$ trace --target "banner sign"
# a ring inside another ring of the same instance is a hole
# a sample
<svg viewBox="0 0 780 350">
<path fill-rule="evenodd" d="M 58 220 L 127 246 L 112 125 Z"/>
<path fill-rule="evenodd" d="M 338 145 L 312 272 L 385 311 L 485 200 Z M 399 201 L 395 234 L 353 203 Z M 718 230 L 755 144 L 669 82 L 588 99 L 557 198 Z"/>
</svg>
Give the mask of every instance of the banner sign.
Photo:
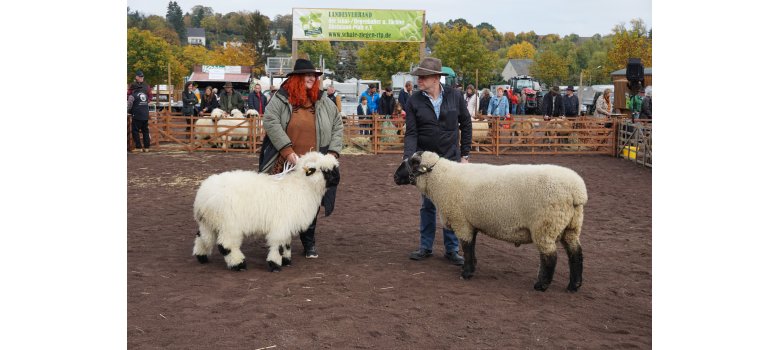
<svg viewBox="0 0 780 350">
<path fill-rule="evenodd" d="M 382 41 L 405 42 L 422 42 L 424 10 L 387 10 L 365 9 L 301 9 L 293 8 L 293 40 L 321 40 L 344 41 Z"/>
</svg>

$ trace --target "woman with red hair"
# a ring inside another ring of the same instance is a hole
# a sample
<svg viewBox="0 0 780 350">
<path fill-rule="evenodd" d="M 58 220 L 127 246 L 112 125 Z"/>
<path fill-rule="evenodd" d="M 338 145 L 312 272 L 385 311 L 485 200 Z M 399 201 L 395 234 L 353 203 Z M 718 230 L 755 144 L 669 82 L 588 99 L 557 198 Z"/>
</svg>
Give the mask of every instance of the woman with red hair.
<svg viewBox="0 0 780 350">
<path fill-rule="evenodd" d="M 320 83 L 318 77 L 323 73 L 316 70 L 310 61 L 303 59 L 297 59 L 293 71 L 287 75 L 287 79 L 269 102 L 263 117 L 263 123 L 266 133 L 260 154 L 260 172 L 275 174 L 282 172 L 285 163 L 295 165 L 301 155 L 315 150 L 324 154 L 329 153 L 338 158 L 342 147 L 343 125 L 336 106 L 319 87 Z M 316 225 L 316 216 L 309 228 L 300 234 L 306 258 L 317 258 L 318 254 L 316 249 L 314 236 Z M 336 186 L 327 190 L 322 202 L 328 201 L 334 203 Z"/>
</svg>

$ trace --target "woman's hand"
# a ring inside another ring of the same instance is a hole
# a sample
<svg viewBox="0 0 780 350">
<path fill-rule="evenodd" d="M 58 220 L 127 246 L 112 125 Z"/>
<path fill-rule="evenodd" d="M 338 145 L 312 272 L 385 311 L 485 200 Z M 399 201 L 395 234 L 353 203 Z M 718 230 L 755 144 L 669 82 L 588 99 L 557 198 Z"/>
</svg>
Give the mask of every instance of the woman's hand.
<svg viewBox="0 0 780 350">
<path fill-rule="evenodd" d="M 299 158 L 299 156 L 294 152 L 287 156 L 286 161 L 293 165 L 295 165 L 297 162 Z"/>
</svg>

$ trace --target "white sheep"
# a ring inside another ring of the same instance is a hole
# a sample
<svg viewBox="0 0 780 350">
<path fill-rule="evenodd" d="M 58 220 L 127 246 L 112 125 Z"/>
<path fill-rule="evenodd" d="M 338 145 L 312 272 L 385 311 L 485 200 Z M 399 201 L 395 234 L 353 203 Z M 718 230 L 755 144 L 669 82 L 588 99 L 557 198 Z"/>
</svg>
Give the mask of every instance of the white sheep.
<svg viewBox="0 0 780 350">
<path fill-rule="evenodd" d="M 193 252 L 199 262 L 206 263 L 215 243 L 224 257 L 229 269 L 238 271 L 246 269 L 245 257 L 240 249 L 244 237 L 254 236 L 265 237 L 269 250 L 267 260 L 271 271 L 280 271 L 282 267 L 291 263 L 291 238 L 308 228 L 315 218 L 327 187 L 337 186 L 339 179 L 337 168 L 338 162 L 333 155 L 324 155 L 317 152 L 309 152 L 300 158 L 292 171 L 280 176 L 241 170 L 236 170 L 213 175 L 204 180 L 197 192 L 194 203 L 194 217 L 198 225 Z M 324 201 L 326 216 L 332 212 L 333 202 Z"/>
<path fill-rule="evenodd" d="M 229 118 L 224 117 L 215 119 L 218 126 L 217 131 L 218 129 L 219 139 L 221 140 L 220 144 L 223 149 L 227 149 L 229 143 L 233 141 L 248 141 L 249 127 L 250 125 L 249 120 L 244 118 L 244 114 L 238 109 L 232 109 Z M 235 144 L 239 147 L 248 148 L 246 142 Z"/>
<path fill-rule="evenodd" d="M 417 152 L 401 164 L 394 176 L 396 184 L 413 184 L 436 205 L 445 226 L 451 228 L 462 243 L 465 261 L 461 275 L 466 280 L 474 275 L 476 260 L 475 253 L 476 235 L 478 231 L 488 236 L 519 245 L 533 242 L 540 252 L 541 260 L 535 290 L 545 291 L 551 283 L 557 260 L 556 242 L 560 240 L 568 254 L 570 271 L 569 291 L 577 291 L 582 282 L 582 252 L 579 240 L 583 219 L 584 206 L 587 201 L 587 192 L 583 179 L 571 169 L 554 165 L 522 165 L 516 164 L 499 166 L 473 163 L 467 164 L 458 163 L 442 158 L 431 152 Z"/>
<path fill-rule="evenodd" d="M 211 112 L 210 117 L 203 118 L 199 118 L 195 121 L 194 134 L 194 138 L 197 140 L 209 140 L 215 138 L 215 135 L 217 135 L 218 130 L 216 126 L 218 120 L 222 118 L 226 114 L 223 110 L 216 108 Z M 209 141 L 207 144 L 210 145 L 214 145 Z"/>
</svg>

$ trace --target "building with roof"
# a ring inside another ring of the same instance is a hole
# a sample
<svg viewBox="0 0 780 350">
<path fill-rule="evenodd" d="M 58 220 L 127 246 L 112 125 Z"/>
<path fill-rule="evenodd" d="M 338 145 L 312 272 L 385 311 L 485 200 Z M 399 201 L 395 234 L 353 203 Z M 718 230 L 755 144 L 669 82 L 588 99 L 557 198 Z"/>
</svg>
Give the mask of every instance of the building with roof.
<svg viewBox="0 0 780 350">
<path fill-rule="evenodd" d="M 187 40 L 188 44 L 193 45 L 199 45 L 206 46 L 206 36 L 204 28 L 186 28 Z"/>
<path fill-rule="evenodd" d="M 509 81 L 513 77 L 523 75 L 530 75 L 530 67 L 533 62 L 533 59 L 509 59 L 504 69 L 501 74 L 502 78 L 506 81 Z"/>
</svg>

